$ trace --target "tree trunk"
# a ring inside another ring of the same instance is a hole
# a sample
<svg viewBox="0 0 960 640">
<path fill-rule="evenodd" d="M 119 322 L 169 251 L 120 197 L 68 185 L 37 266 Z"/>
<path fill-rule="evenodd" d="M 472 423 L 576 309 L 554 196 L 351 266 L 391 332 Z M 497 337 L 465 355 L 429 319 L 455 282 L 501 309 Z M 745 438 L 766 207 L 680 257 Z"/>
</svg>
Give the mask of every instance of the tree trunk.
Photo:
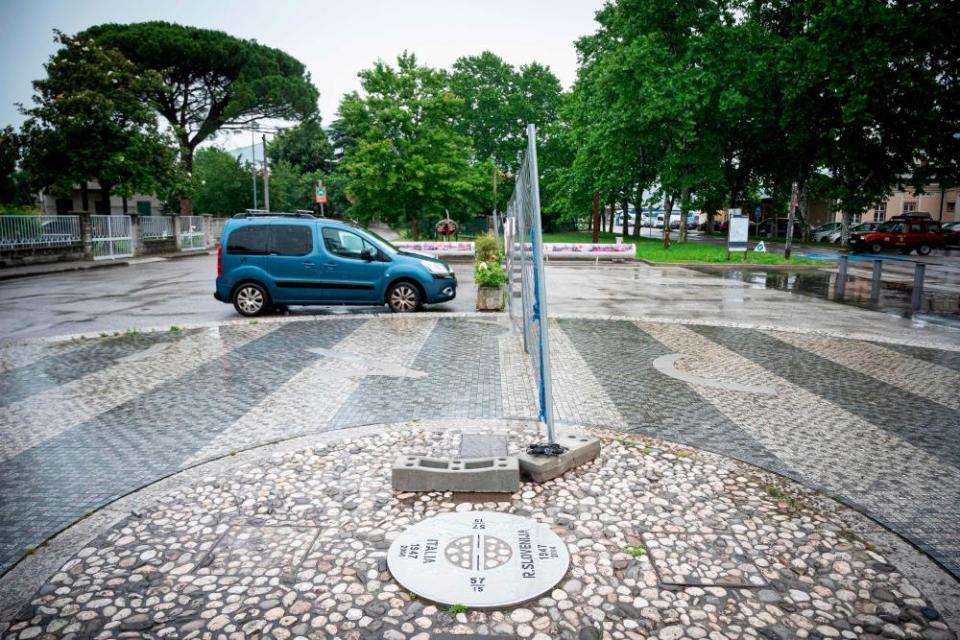
<svg viewBox="0 0 960 640">
<path fill-rule="evenodd" d="M 791 189 L 791 197 L 788 212 L 784 254 L 784 258 L 789 260 L 791 256 L 791 251 L 794 221 L 799 198 L 798 191 L 798 183 L 793 181 Z M 774 227 L 773 232 L 776 233 L 776 227 Z M 775 219 L 774 224 L 776 223 Z"/>
<path fill-rule="evenodd" d="M 85 178 L 81 183 L 81 208 L 83 212 L 89 212 L 89 193 L 88 184 Z"/>
<path fill-rule="evenodd" d="M 411 238 L 413 240 L 419 240 L 420 238 L 419 222 L 417 218 L 413 217 L 410 222 Z"/>
<path fill-rule="evenodd" d="M 681 220 L 679 238 L 679 242 L 684 244 L 687 240 L 687 220 L 689 205 L 689 189 L 685 187 L 682 191 L 681 195 L 680 210 L 680 218 Z"/>
<path fill-rule="evenodd" d="M 664 197 L 664 215 L 663 238 L 663 245 L 664 249 L 669 249 L 670 245 L 670 221 L 673 204 L 673 200 L 672 196 L 666 195 Z"/>
<path fill-rule="evenodd" d="M 181 140 L 181 166 L 188 180 L 192 175 L 193 161 L 193 148 Z M 181 193 L 180 198 L 180 215 L 190 216 L 193 213 L 192 198 L 189 193 Z"/>
<path fill-rule="evenodd" d="M 123 196 L 122 197 L 122 211 L 125 215 L 129 212 L 128 205 L 128 200 L 126 195 L 125 195 Z"/>
<path fill-rule="evenodd" d="M 615 208 L 614 199 L 608 196 L 608 201 L 610 213 L 608 221 L 608 233 L 613 234 L 614 230 L 615 212 Z"/>
<path fill-rule="evenodd" d="M 100 181 L 100 187 L 101 201 L 103 204 L 103 215 L 111 215 L 112 211 L 111 203 L 112 193 L 112 185 L 108 182 Z"/>
<path fill-rule="evenodd" d="M 841 247 L 847 247 L 849 242 L 850 228 L 852 220 L 852 212 L 845 209 L 842 213 L 841 243 Z"/>
<path fill-rule="evenodd" d="M 637 214 L 635 219 L 633 233 L 634 237 L 640 237 L 640 233 L 642 225 L 643 213 L 643 209 L 642 198 L 643 192 L 641 188 L 638 199 L 636 200 L 640 203 L 638 207 L 636 207 Z"/>
<path fill-rule="evenodd" d="M 626 194 L 623 194 L 623 201 L 621 205 L 623 215 L 623 219 L 622 234 L 625 238 L 629 236 L 629 207 Z"/>
</svg>

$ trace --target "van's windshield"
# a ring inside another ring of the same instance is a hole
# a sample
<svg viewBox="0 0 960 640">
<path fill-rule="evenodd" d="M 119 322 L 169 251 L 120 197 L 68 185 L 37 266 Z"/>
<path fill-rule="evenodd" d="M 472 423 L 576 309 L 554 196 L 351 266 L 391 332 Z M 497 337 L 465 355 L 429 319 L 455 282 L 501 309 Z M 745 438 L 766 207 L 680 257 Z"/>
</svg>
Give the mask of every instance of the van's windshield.
<svg viewBox="0 0 960 640">
<path fill-rule="evenodd" d="M 382 246 L 381 248 L 390 255 L 395 255 L 401 251 L 387 240 L 375 232 L 369 229 L 364 229 L 363 231 L 379 241 Z"/>
</svg>

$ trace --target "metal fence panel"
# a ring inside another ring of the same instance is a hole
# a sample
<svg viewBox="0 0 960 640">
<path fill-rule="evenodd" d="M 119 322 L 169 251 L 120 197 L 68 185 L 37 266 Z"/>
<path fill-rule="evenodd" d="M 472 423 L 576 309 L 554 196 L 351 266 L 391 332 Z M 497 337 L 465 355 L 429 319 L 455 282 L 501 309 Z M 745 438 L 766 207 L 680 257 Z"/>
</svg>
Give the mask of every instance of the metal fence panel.
<svg viewBox="0 0 960 640">
<path fill-rule="evenodd" d="M 527 150 L 516 178 L 515 188 L 509 203 L 504 235 L 506 240 L 507 268 L 510 280 L 509 313 L 515 324 L 523 333 L 525 351 L 529 354 L 534 375 L 538 387 L 540 420 L 546 424 L 549 444 L 555 443 L 547 300 L 545 283 L 535 126 L 531 123 L 527 128 L 528 143 Z M 520 298 L 518 302 L 512 291 L 519 278 Z"/>
<path fill-rule="evenodd" d="M 204 249 L 208 247 L 206 229 L 208 225 L 208 218 L 204 216 L 180 216 L 180 240 L 181 250 L 184 251 Z"/>
<path fill-rule="evenodd" d="M 143 230 L 143 235 L 144 239 L 164 239 L 173 237 L 173 219 L 168 216 L 144 216 L 140 218 Z"/>
<path fill-rule="evenodd" d="M 133 249 L 131 219 L 126 215 L 91 215 L 91 220 L 94 260 L 133 257 Z"/>
<path fill-rule="evenodd" d="M 31 247 L 65 247 L 82 242 L 79 215 L 0 215 L 0 249 L 13 249 Z"/>
</svg>

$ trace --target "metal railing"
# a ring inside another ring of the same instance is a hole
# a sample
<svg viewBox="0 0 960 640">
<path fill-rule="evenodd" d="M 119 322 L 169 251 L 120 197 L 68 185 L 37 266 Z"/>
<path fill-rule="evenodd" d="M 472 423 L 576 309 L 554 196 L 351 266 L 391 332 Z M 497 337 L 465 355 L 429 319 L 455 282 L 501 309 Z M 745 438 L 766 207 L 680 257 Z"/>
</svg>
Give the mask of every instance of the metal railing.
<svg viewBox="0 0 960 640">
<path fill-rule="evenodd" d="M 0 215 L 0 249 L 12 249 L 30 247 L 65 247 L 82 242 L 81 230 L 79 216 L 73 215 Z"/>
<path fill-rule="evenodd" d="M 131 221 L 130 217 L 126 215 L 90 215 L 94 260 L 133 257 L 133 245 Z"/>
<path fill-rule="evenodd" d="M 180 216 L 180 246 L 182 251 L 205 249 L 208 245 L 206 236 L 207 218 L 203 216 Z"/>
<path fill-rule="evenodd" d="M 172 238 L 174 234 L 174 230 L 173 219 L 168 216 L 142 216 L 140 220 L 143 230 L 143 238 L 152 240 L 161 239 Z"/>
</svg>

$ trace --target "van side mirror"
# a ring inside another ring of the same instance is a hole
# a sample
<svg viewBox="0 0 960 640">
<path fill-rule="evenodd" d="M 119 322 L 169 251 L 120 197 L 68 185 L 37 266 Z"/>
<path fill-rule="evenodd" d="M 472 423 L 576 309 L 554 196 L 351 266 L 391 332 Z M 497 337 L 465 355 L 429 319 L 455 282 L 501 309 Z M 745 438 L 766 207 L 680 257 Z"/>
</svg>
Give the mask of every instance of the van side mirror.
<svg viewBox="0 0 960 640">
<path fill-rule="evenodd" d="M 374 250 L 369 247 L 364 247 L 361 252 L 361 258 L 366 261 L 372 261 L 376 258 L 376 254 Z"/>
</svg>

